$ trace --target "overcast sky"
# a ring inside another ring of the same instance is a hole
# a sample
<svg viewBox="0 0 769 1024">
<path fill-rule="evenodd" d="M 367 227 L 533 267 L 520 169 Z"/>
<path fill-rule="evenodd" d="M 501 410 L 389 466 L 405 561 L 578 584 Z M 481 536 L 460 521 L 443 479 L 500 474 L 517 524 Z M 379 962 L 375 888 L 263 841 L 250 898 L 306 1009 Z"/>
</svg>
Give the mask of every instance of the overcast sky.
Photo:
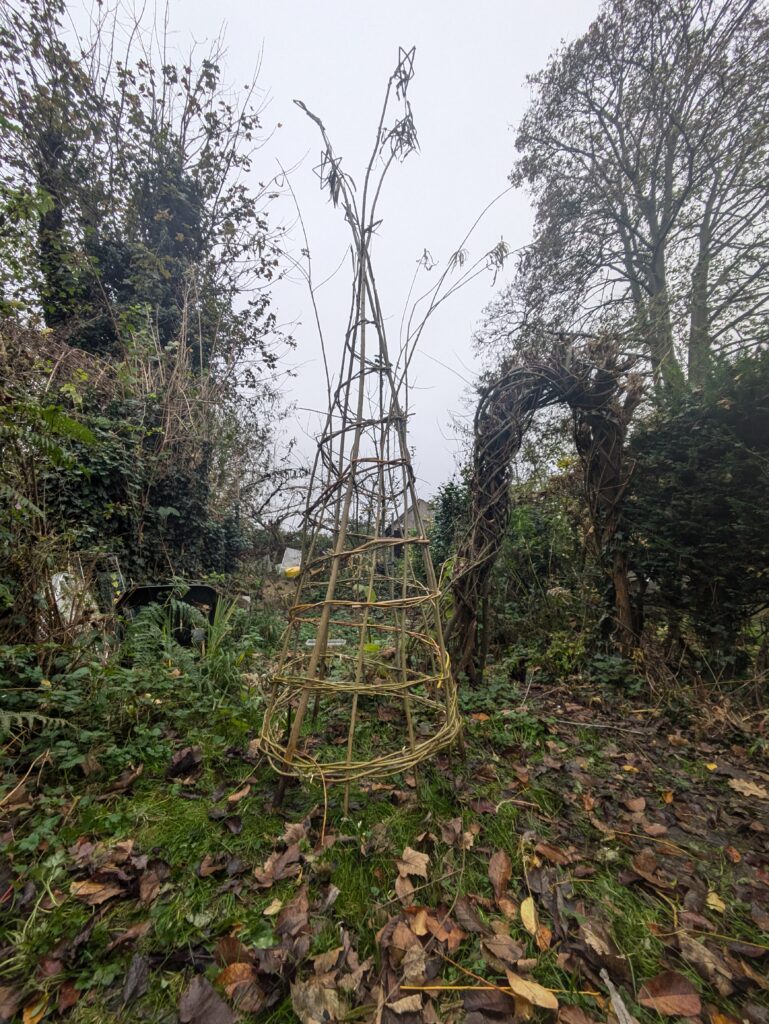
<svg viewBox="0 0 769 1024">
<path fill-rule="evenodd" d="M 486 204 L 505 188 L 514 155 L 514 129 L 528 103 L 527 73 L 536 72 L 559 43 L 584 33 L 598 9 L 598 0 L 409 0 L 170 0 L 170 27 L 181 50 L 190 40 L 209 41 L 223 28 L 228 51 L 227 80 L 244 85 L 261 57 L 260 84 L 269 100 L 262 119 L 266 130 L 282 125 L 256 159 L 255 174 L 263 179 L 288 166 L 309 236 L 316 282 L 335 270 L 350 242 L 340 210 L 331 207 L 313 172 L 321 149 L 316 126 L 291 102 L 298 97 L 323 119 L 346 170 L 357 179 L 370 150 L 386 82 L 396 63 L 398 48 L 416 46 L 416 73 L 409 92 L 421 149 L 392 171 L 380 211 L 384 218 L 375 252 L 375 271 L 385 310 L 397 328 L 417 259 L 426 247 L 442 266 Z M 483 276 L 449 301 L 425 329 L 413 367 L 410 436 L 422 496 L 429 497 L 454 471 L 457 448 L 450 422 L 452 413 L 463 409 L 462 395 L 477 370 L 470 338 L 484 306 L 494 295 L 490 276 Z M 293 325 L 298 347 L 291 357 L 297 371 L 288 396 L 299 407 L 292 427 L 305 454 L 313 450 L 320 417 L 304 410 L 325 408 L 326 398 L 319 344 L 305 286 L 296 277 L 275 287 L 274 303 L 282 322 Z M 533 216 L 525 193 L 510 193 L 491 210 L 469 244 L 471 257 L 478 257 L 502 238 L 514 249 L 527 243 Z M 350 273 L 338 275 L 318 296 L 333 368 L 337 365 L 348 312 Z M 293 211 L 287 203 L 271 216 L 289 224 Z M 297 230 L 292 241 L 297 251 L 303 243 Z"/>
</svg>

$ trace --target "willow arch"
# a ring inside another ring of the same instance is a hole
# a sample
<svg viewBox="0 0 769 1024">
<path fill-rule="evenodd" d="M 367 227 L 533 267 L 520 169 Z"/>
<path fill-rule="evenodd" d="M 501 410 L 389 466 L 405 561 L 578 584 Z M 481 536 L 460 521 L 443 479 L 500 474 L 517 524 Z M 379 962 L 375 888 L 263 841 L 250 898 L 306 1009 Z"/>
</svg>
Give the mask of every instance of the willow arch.
<svg viewBox="0 0 769 1024">
<path fill-rule="evenodd" d="M 644 393 L 644 377 L 637 371 L 637 357 L 622 353 L 615 338 L 559 335 L 545 356 L 503 362 L 497 373 L 482 386 L 473 424 L 473 448 L 469 490 L 471 497 L 470 525 L 459 546 L 451 586 L 454 607 L 445 633 L 455 671 L 477 681 L 486 654 L 478 649 L 479 624 L 488 595 L 491 576 L 508 524 L 513 460 L 537 411 L 560 403 L 572 412 L 575 444 L 583 466 L 585 494 L 592 527 L 592 542 L 614 590 L 617 645 L 625 653 L 638 644 L 628 581 L 627 555 L 622 545 L 615 543 L 622 516 L 622 506 L 632 468 L 626 460 L 625 443 L 628 427 Z"/>
</svg>

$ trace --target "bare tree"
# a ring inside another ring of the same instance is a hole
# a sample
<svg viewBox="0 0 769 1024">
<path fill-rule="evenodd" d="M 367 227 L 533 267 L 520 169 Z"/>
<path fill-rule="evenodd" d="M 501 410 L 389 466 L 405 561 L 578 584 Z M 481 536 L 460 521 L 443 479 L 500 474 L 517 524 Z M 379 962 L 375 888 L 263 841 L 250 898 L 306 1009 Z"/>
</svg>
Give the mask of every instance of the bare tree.
<svg viewBox="0 0 769 1024">
<path fill-rule="evenodd" d="M 521 154 L 512 180 L 529 185 L 537 202 L 534 244 L 520 257 L 516 281 L 490 309 L 484 338 L 508 338 L 512 329 L 523 329 L 523 337 L 543 337 L 542 328 L 589 330 L 610 328 L 623 334 L 629 347 L 649 356 L 658 382 L 675 390 L 687 377 L 694 386 L 705 381 L 713 355 L 766 342 L 769 215 L 767 116 L 769 109 L 769 24 L 765 7 L 756 0 L 608 0 L 586 35 L 557 52 L 544 70 L 530 79 L 535 98 L 520 127 L 516 145 Z"/>
</svg>

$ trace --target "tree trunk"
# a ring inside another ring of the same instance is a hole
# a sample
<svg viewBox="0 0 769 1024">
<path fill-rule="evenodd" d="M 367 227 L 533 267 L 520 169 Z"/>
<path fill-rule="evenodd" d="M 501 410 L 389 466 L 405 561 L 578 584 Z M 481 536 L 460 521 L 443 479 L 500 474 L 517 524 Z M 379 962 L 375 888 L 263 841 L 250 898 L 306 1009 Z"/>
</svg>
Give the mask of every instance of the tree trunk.
<svg viewBox="0 0 769 1024">
<path fill-rule="evenodd" d="M 628 577 L 627 554 L 623 551 L 615 551 L 612 558 L 611 577 L 614 590 L 614 595 L 617 627 L 616 629 L 617 643 L 620 653 L 626 657 L 638 646 L 638 637 L 635 631 L 634 617 Z"/>
</svg>

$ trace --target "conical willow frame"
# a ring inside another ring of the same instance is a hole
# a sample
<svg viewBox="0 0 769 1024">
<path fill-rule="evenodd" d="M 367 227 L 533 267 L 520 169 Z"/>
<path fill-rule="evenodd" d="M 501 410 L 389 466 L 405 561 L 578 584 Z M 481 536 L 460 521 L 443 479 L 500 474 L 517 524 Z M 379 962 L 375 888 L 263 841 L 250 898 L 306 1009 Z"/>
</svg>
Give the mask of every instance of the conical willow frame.
<svg viewBox="0 0 769 1024">
<path fill-rule="evenodd" d="M 359 206 L 351 179 L 342 171 L 320 119 L 306 111 L 319 126 L 325 146 L 318 172 L 335 205 L 341 205 L 353 236 L 353 293 L 338 385 L 329 394 L 329 412 L 319 443 L 305 515 L 302 568 L 260 736 L 261 747 L 278 773 L 346 783 L 345 806 L 351 780 L 389 776 L 408 770 L 453 742 L 460 730 L 456 689 L 444 643 L 439 610 L 439 590 L 426 536 L 425 505 L 418 497 L 407 440 L 407 416 L 403 399 L 408 357 L 399 368 L 392 364 L 371 261 L 377 203 L 388 168 L 416 148 L 417 140 L 406 90 L 413 74 L 413 51 L 401 52 L 397 69 L 389 81 L 374 150 L 366 171 Z M 383 126 L 394 96 L 404 105 L 392 128 Z"/>
</svg>

